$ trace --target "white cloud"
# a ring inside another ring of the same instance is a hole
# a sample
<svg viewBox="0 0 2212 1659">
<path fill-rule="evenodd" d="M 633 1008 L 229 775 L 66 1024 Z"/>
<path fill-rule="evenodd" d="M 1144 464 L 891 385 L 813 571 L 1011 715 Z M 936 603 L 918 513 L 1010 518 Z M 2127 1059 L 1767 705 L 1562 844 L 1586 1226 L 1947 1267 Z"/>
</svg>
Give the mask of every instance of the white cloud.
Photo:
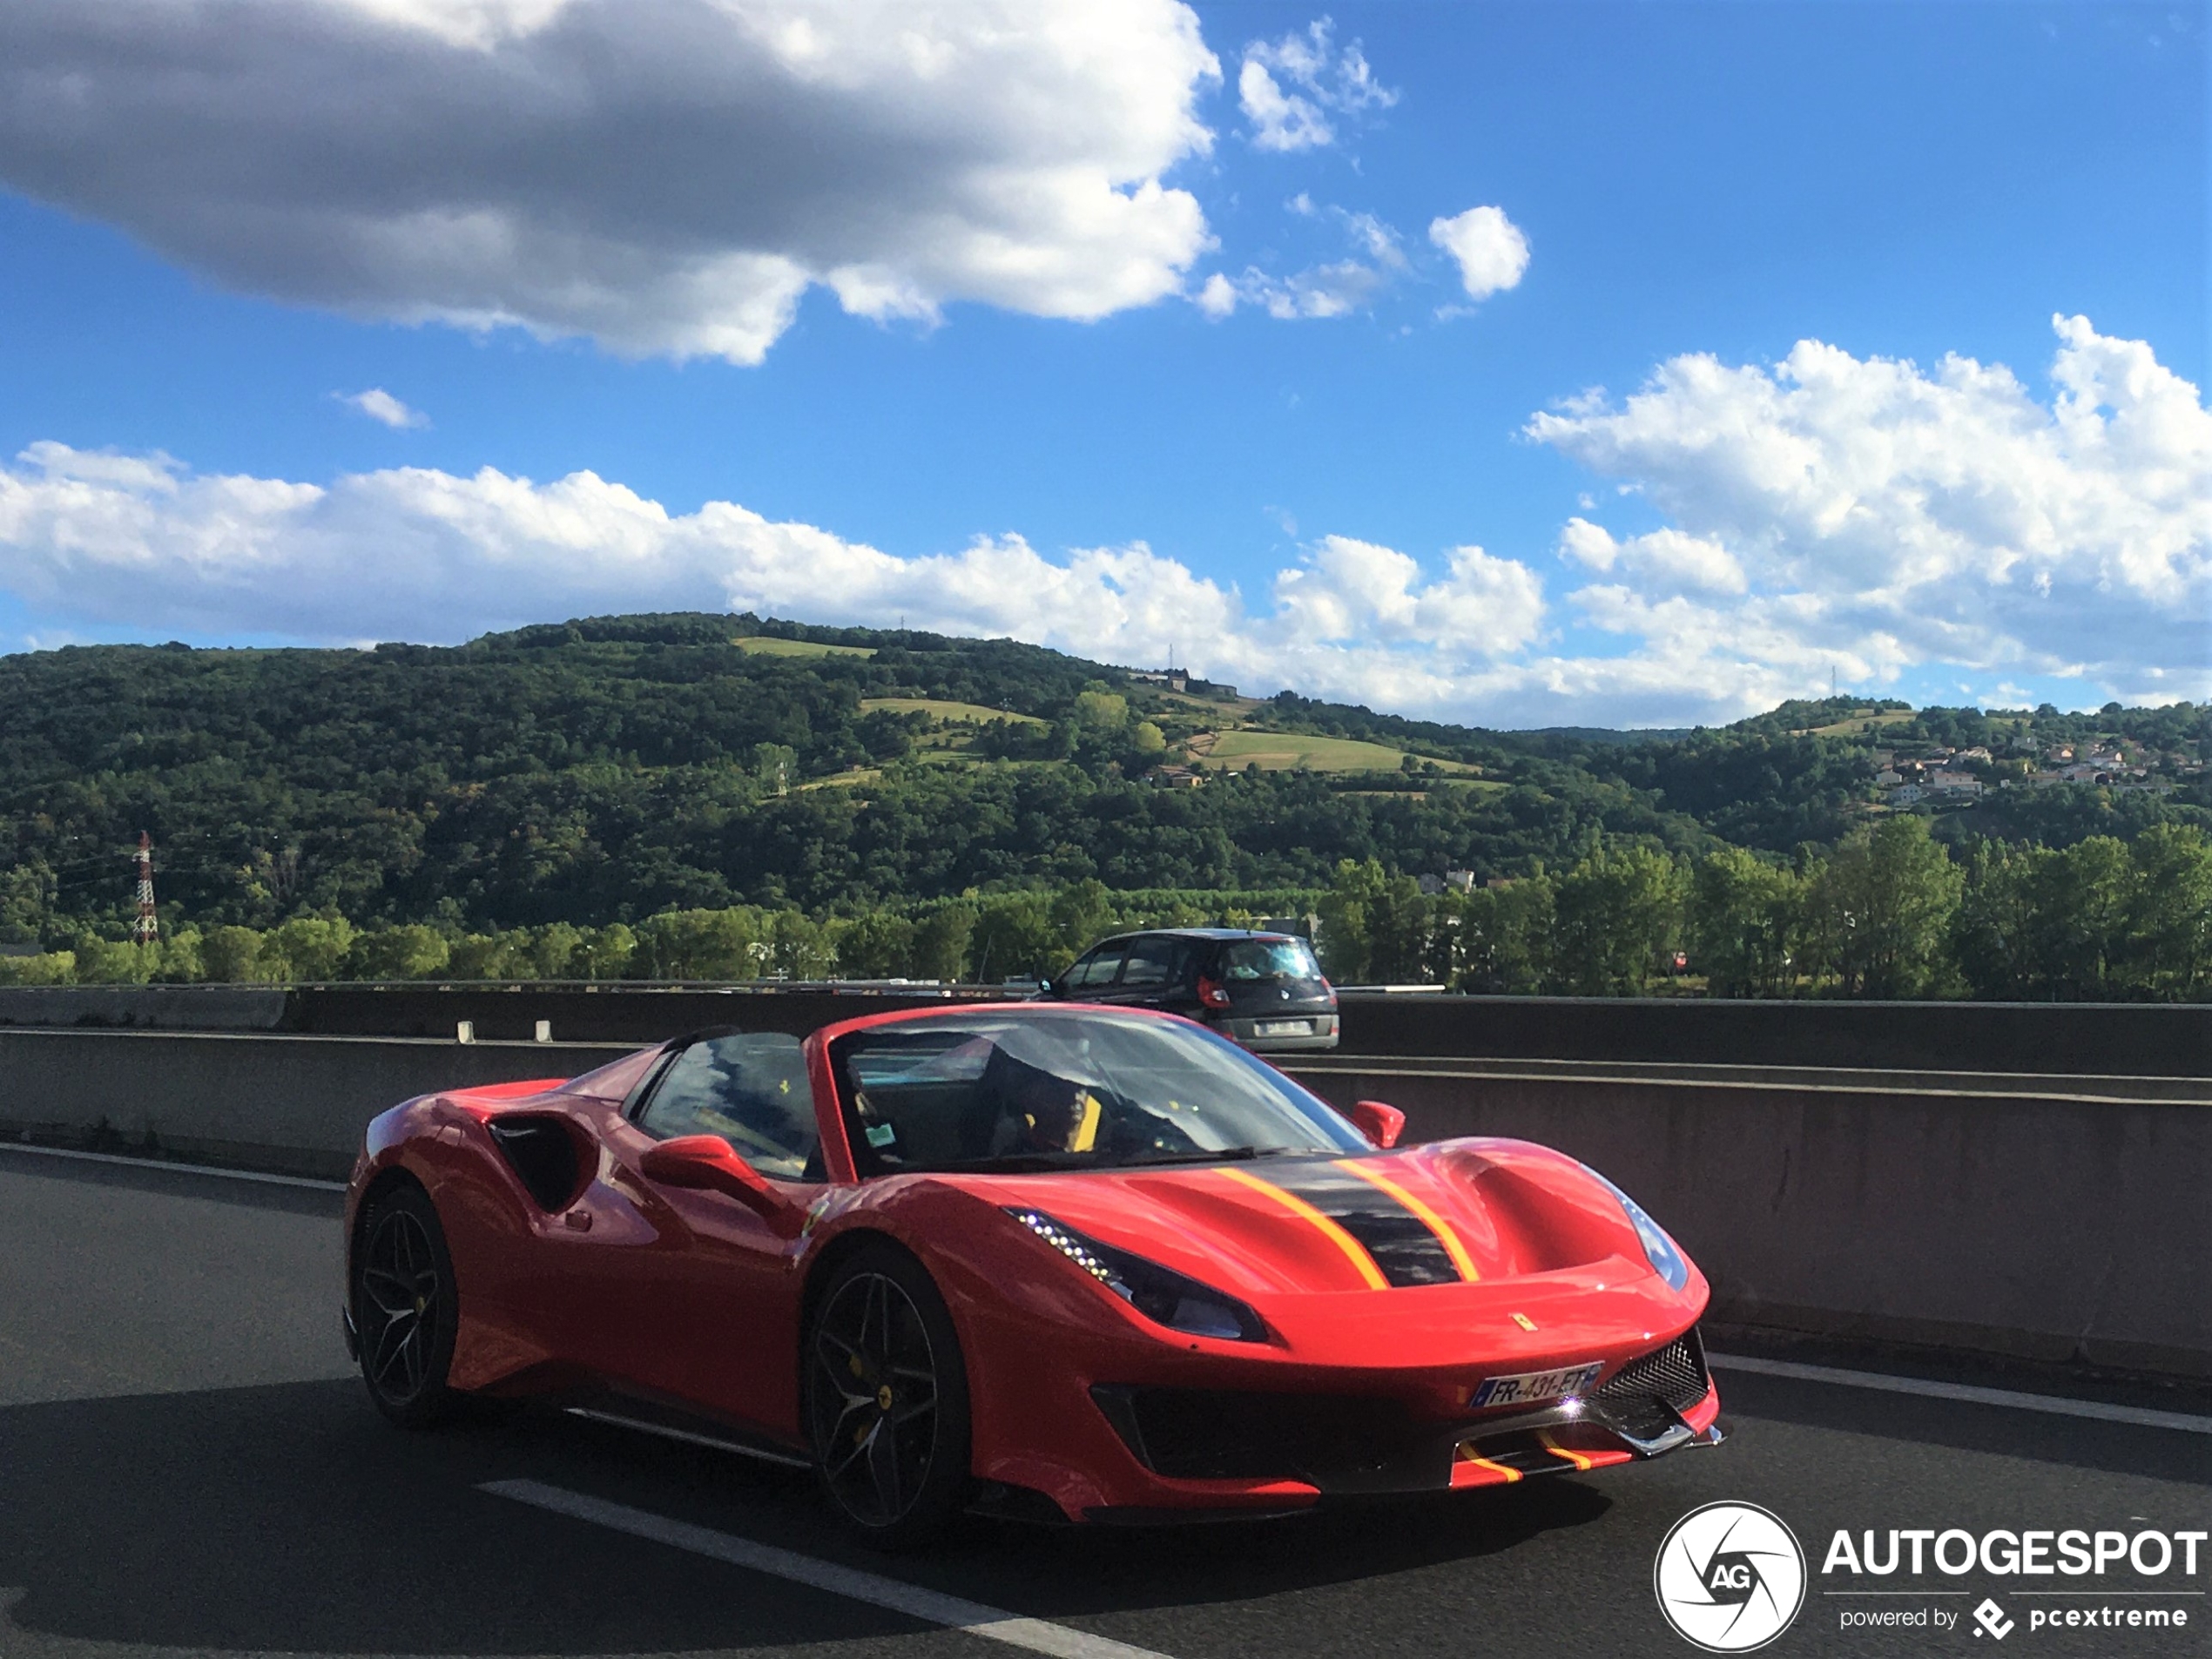
<svg viewBox="0 0 2212 1659">
<path fill-rule="evenodd" d="M 1919 664 L 1952 664 L 1973 672 L 2075 676 L 2118 697 L 2212 692 L 2212 421 L 2195 388 L 2158 363 L 2148 343 L 2101 337 L 2084 317 L 2057 317 L 2052 400 L 2040 402 L 2009 370 L 1952 354 L 1925 372 L 1909 361 L 1864 358 L 1808 340 L 1773 368 L 1729 367 L 1705 354 L 1669 360 L 1642 390 L 1615 407 L 1592 397 L 1531 420 L 1527 431 L 1608 477 L 1625 481 L 1675 522 L 1667 530 L 1616 543 L 1597 526 L 1571 522 L 1562 550 L 1583 563 L 1633 576 L 1640 593 L 1590 599 L 1592 610 L 1634 634 L 1662 624 L 1646 596 L 1672 587 L 1747 592 L 1743 604 L 1698 617 L 1689 627 L 1720 629 L 1732 649 L 1786 663 L 1790 651 L 1852 657 L 1879 678 Z"/>
<path fill-rule="evenodd" d="M 1094 319 L 1174 294 L 1209 235 L 1197 199 L 1163 178 L 1211 144 L 1195 103 L 1220 70 L 1179 0 L 859 0 L 830 8 L 802 0 L 247 0 L 180 6 L 171 0 L 18 0 L 0 10 L 0 179 L 32 196 L 118 225 L 165 255 L 233 287 L 373 316 L 589 337 L 617 353 L 759 361 L 815 283 L 859 315 L 934 320 L 945 304 L 968 300 L 1050 318 Z"/>
<path fill-rule="evenodd" d="M 1332 206 L 1326 215 L 1339 225 L 1359 257 L 1323 263 L 1283 278 L 1253 266 L 1233 280 L 1219 273 L 1211 275 L 1194 300 L 1208 316 L 1217 319 L 1228 315 L 1239 301 L 1254 304 L 1278 320 L 1337 318 L 1366 307 L 1409 267 L 1399 233 L 1373 215 Z M 1319 218 L 1320 212 L 1302 195 L 1291 203 L 1305 202 L 1305 214 Z"/>
<path fill-rule="evenodd" d="M 1452 217 L 1433 219 L 1428 232 L 1430 241 L 1456 261 L 1464 290 L 1472 300 L 1480 300 L 1518 285 L 1529 263 L 1530 254 L 1527 238 L 1498 206 L 1479 206 Z"/>
<path fill-rule="evenodd" d="M 1339 51 L 1333 44 L 1332 21 L 1324 17 L 1302 33 L 1293 32 L 1275 42 L 1254 42 L 1246 47 L 1238 76 L 1239 105 L 1251 126 L 1252 145 L 1263 150 L 1286 153 L 1333 144 L 1338 132 L 1328 114 L 1353 117 L 1366 110 L 1394 105 L 1399 93 L 1377 83 L 1357 41 Z"/>
<path fill-rule="evenodd" d="M 1260 307 L 1278 320 L 1329 319 L 1347 315 L 1367 306 L 1390 280 L 1385 272 L 1357 260 L 1344 260 L 1318 266 L 1283 279 L 1251 266 L 1231 285 L 1237 297 Z"/>
<path fill-rule="evenodd" d="M 386 426 L 396 429 L 417 428 L 428 426 L 428 417 L 381 388 L 372 388 L 354 395 L 334 395 L 339 401 Z"/>
<path fill-rule="evenodd" d="M 2212 696 L 2212 414 L 2148 348 L 2061 319 L 2054 395 L 2040 402 L 2006 372 L 1951 358 L 1932 371 L 1804 344 L 1771 369 L 1678 358 L 1624 403 L 1590 395 L 1531 421 L 1529 431 L 1626 486 L 1673 522 L 1621 535 L 1578 513 L 1559 534 L 1559 569 L 1590 576 L 1554 600 L 1530 564 L 1460 545 L 1426 563 L 1374 541 L 1324 534 L 1246 593 L 1140 543 L 1045 556 L 1015 534 L 982 538 L 954 551 L 901 556 L 721 502 L 679 514 L 587 471 L 546 482 L 401 468 L 314 482 L 194 473 L 176 460 L 35 444 L 0 471 L 0 585 L 24 600 L 43 639 L 71 628 L 332 640 L 462 638 L 482 630 L 590 612 L 741 607 L 827 622 L 908 624 L 962 635 L 1008 635 L 1114 662 L 1154 661 L 1173 643 L 1204 671 L 1263 692 L 1284 687 L 1393 710 L 1499 725 L 1719 723 L 1840 682 L 1870 691 L 1917 673 L 1990 686 L 2074 676 L 2081 704 Z"/>
<path fill-rule="evenodd" d="M 1617 566 L 1639 577 L 1647 589 L 1653 587 L 1741 594 L 1749 585 L 1741 564 L 1721 545 L 1669 528 L 1618 541 L 1599 525 L 1578 516 L 1570 518 L 1561 533 L 1560 546 L 1562 555 L 1594 570 L 1608 572 Z"/>
</svg>

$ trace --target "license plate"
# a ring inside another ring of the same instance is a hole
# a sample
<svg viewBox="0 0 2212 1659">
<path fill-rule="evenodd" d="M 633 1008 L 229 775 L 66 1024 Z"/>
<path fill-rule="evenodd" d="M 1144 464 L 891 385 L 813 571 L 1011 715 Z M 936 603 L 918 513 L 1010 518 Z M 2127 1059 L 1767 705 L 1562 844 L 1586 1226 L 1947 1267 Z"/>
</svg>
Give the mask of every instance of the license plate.
<svg viewBox="0 0 2212 1659">
<path fill-rule="evenodd" d="M 1545 1401 L 1583 1392 L 1595 1381 L 1603 1368 L 1600 1362 L 1565 1369 L 1485 1379 L 1470 1399 L 1470 1406 L 1476 1408 Z"/>
<path fill-rule="evenodd" d="M 1258 1036 L 1310 1035 L 1312 1028 L 1311 1020 L 1278 1020 L 1257 1022 L 1254 1027 L 1254 1035 Z"/>
</svg>

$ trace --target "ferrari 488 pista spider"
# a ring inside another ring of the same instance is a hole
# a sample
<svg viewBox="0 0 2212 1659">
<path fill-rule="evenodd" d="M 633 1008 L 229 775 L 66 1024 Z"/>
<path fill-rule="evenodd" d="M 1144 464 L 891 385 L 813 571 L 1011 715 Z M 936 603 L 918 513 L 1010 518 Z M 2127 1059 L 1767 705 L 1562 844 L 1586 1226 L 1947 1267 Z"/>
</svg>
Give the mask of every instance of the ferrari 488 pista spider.
<svg viewBox="0 0 2212 1659">
<path fill-rule="evenodd" d="M 890 1548 L 918 1542 L 964 1507 L 1075 1522 L 1299 1511 L 1328 1497 L 1482 1487 L 1619 1463 L 1718 1440 L 1717 1406 L 1696 1328 L 1708 1287 L 1666 1233 L 1623 1194 L 1574 1159 L 1526 1142 L 1468 1138 L 1392 1150 L 1402 1118 L 1369 1102 L 1346 1118 L 1270 1065 L 1186 1019 L 1131 1009 L 1028 1004 L 959 1006 L 853 1019 L 807 1036 L 714 1030 L 664 1044 L 577 1079 L 463 1089 L 407 1101 L 372 1123 L 348 1191 L 346 1328 L 375 1406 L 402 1426 L 430 1423 L 469 1395 L 544 1397 L 812 1465 L 833 1505 L 861 1535 Z"/>
</svg>

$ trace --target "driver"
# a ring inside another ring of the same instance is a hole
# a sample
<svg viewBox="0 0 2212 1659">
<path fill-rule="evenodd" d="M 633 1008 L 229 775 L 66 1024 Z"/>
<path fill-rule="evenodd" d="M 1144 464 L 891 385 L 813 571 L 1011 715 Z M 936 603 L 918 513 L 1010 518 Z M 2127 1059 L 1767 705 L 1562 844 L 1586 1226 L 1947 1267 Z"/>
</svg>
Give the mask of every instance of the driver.
<svg viewBox="0 0 2212 1659">
<path fill-rule="evenodd" d="M 999 1049 L 990 1062 L 992 1092 L 996 1097 L 998 1123 L 992 1138 L 994 1157 L 1010 1152 L 1092 1152 L 1095 1149 L 1103 1112 L 1102 1103 L 1089 1087 Z"/>
</svg>

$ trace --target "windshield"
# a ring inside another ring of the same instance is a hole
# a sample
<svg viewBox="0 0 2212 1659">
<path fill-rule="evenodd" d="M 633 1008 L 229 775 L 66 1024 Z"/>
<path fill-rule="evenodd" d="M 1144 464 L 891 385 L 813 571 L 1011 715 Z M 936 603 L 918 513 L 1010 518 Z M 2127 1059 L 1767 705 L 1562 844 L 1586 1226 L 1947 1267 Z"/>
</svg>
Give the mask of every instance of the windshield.
<svg viewBox="0 0 2212 1659">
<path fill-rule="evenodd" d="M 894 1024 L 853 1033 L 832 1044 L 832 1056 L 856 1165 L 863 1175 L 928 1170 L 1035 1170 L 1129 1167 L 1157 1163 L 1218 1162 L 1278 1152 L 1348 1152 L 1371 1150 L 1355 1130 L 1319 1099 L 1238 1048 L 1200 1027 L 1146 1015 L 1031 1009 L 1020 1015 L 966 1015 Z"/>
<path fill-rule="evenodd" d="M 1312 980 L 1322 977 L 1311 948 L 1302 939 L 1288 938 L 1245 941 L 1230 944 L 1223 953 L 1223 976 L 1229 981 Z"/>
</svg>

